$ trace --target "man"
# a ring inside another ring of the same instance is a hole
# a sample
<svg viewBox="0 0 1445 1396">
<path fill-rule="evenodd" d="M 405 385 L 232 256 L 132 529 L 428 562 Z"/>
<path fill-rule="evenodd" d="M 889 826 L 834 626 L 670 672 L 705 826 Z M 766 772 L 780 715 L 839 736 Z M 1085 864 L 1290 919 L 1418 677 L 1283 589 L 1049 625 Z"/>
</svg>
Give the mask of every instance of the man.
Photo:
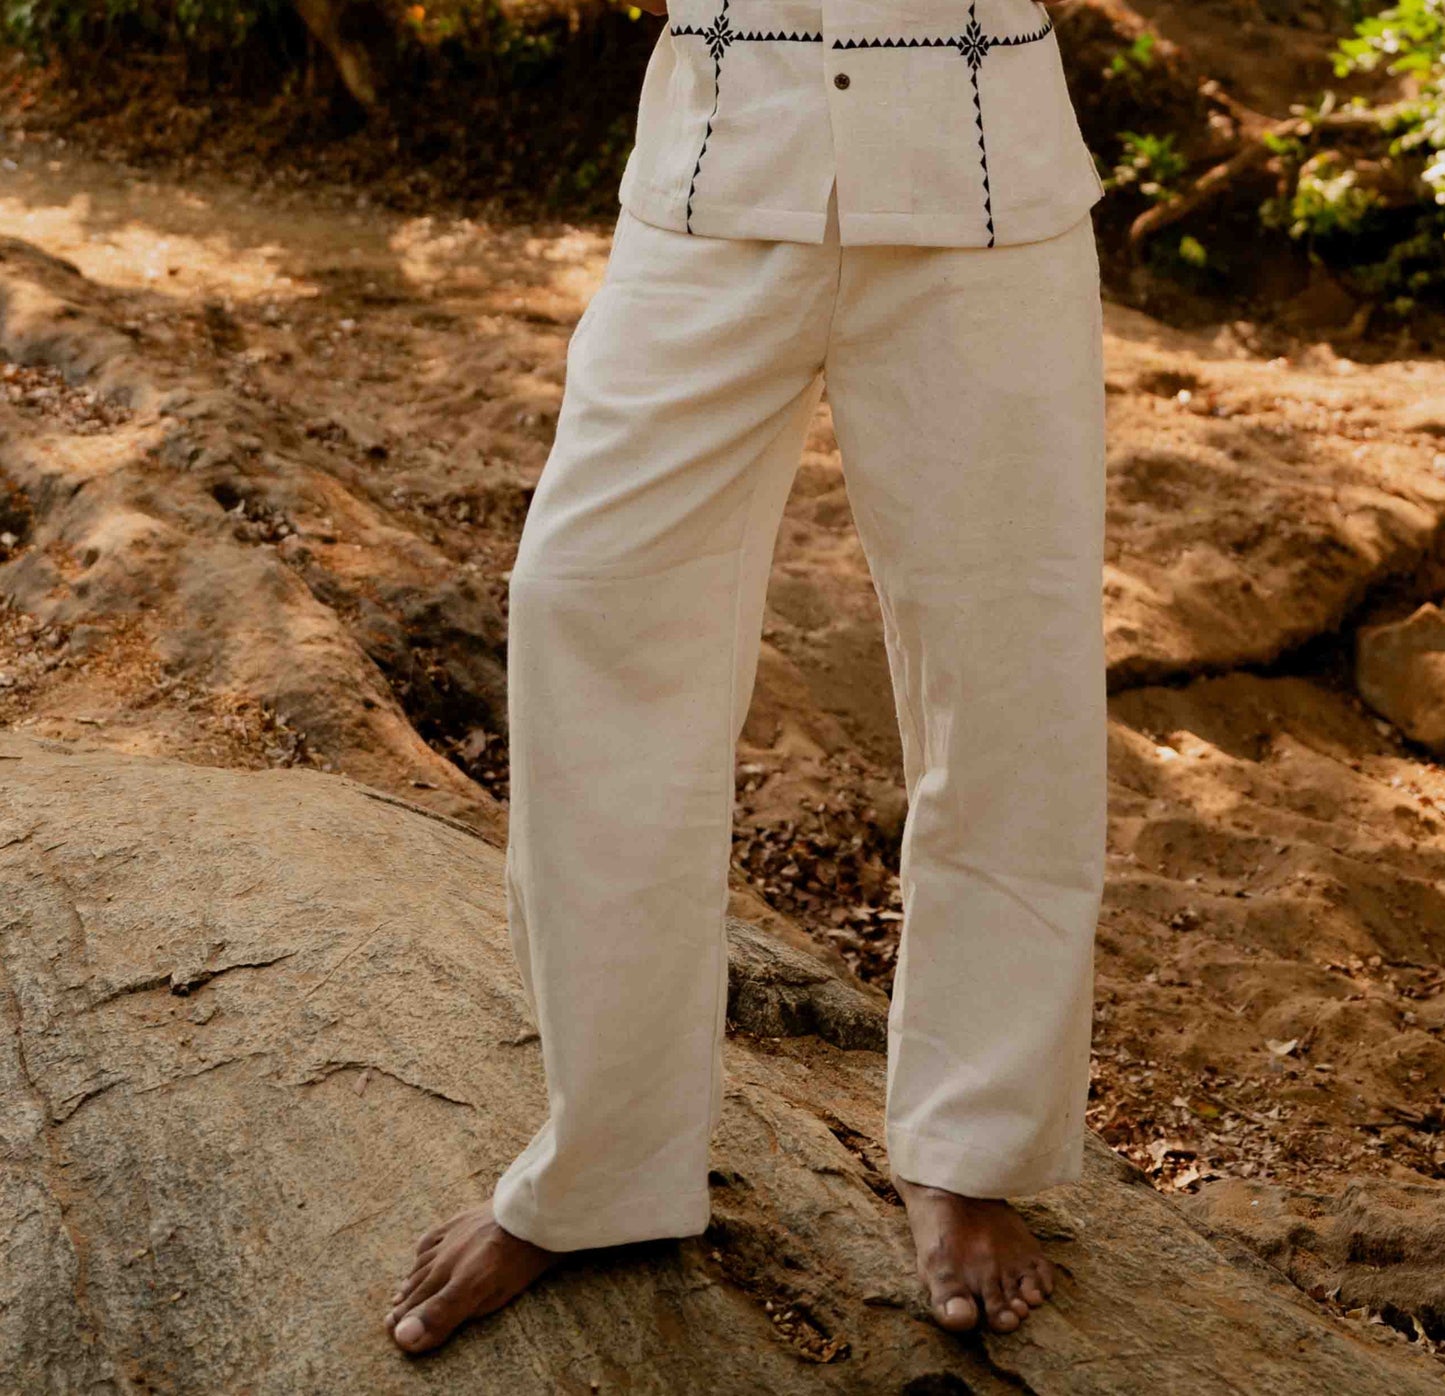
<svg viewBox="0 0 1445 1396">
<path fill-rule="evenodd" d="M 1077 1178 L 1081 1167 L 1092 997 L 1092 946 L 1104 870 L 1105 740 L 1102 602 L 1104 407 L 1098 264 L 1089 210 L 1103 192 L 1071 107 L 1048 5 L 1030 0 L 675 0 L 649 60 L 607 273 L 569 342 L 564 402 L 510 576 L 509 685 L 512 791 L 506 886 L 512 944 L 541 1035 L 550 1116 L 486 1202 L 426 1232 L 386 1321 L 399 1346 L 420 1353 L 517 1295 L 565 1251 L 700 1233 L 708 1223 L 708 1141 L 720 1114 L 734 749 L 751 699 L 772 547 L 809 423 L 826 382 L 852 508 L 880 600 L 910 801 L 900 854 L 904 917 L 890 1016 L 886 1144 L 936 1318 L 945 1328 L 1015 1330 L 1052 1290 L 1052 1266 L 1007 1200 Z"/>
</svg>

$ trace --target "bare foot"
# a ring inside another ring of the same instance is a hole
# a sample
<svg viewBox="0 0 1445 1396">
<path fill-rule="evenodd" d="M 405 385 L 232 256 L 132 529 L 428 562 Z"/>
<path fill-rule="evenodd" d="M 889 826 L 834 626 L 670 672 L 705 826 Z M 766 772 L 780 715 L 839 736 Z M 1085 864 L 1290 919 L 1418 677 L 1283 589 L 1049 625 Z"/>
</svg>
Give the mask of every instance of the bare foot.
<svg viewBox="0 0 1445 1396">
<path fill-rule="evenodd" d="M 440 1345 L 465 1321 L 501 1308 L 536 1280 L 559 1256 L 508 1233 L 494 1220 L 490 1201 L 462 1212 L 425 1233 L 417 1244 L 414 1269 L 393 1297 L 384 1323 L 399 1347 L 410 1353 L 425 1352 Z"/>
<path fill-rule="evenodd" d="M 918 1273 L 928 1291 L 933 1314 L 941 1326 L 952 1331 L 968 1331 L 977 1326 L 981 1302 L 990 1327 L 999 1332 L 1011 1332 L 1053 1292 L 1054 1269 L 1018 1213 L 1005 1200 L 971 1198 L 895 1177 L 891 1179 L 906 1205 L 918 1259 Z"/>
</svg>

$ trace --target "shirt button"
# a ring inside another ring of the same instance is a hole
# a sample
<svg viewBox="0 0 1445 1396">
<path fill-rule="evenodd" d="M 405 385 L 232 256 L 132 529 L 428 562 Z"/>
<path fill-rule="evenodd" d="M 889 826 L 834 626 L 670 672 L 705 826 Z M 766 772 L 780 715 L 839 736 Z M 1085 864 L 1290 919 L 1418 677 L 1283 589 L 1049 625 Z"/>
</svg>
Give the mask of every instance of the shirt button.
<svg viewBox="0 0 1445 1396">
<path fill-rule="evenodd" d="M 850 83 L 850 76 L 846 73 L 840 72 L 834 75 L 833 82 L 835 86 L 840 89 L 846 89 Z"/>
</svg>

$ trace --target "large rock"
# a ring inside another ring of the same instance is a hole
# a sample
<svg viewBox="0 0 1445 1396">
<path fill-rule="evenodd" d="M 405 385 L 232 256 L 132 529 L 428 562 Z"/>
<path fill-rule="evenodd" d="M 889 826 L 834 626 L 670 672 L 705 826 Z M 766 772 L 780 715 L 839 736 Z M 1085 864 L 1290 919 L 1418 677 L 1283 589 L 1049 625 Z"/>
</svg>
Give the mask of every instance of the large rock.
<svg viewBox="0 0 1445 1396">
<path fill-rule="evenodd" d="M 1356 634 L 1356 685 L 1366 701 L 1407 735 L 1438 754 L 1445 755 L 1445 611 L 1426 602 L 1402 620 L 1362 627 Z"/>
<path fill-rule="evenodd" d="M 421 1362 L 399 1355 L 380 1326 L 387 1298 L 422 1227 L 482 1195 L 540 1119 L 544 1100 L 539 1050 L 507 945 L 501 852 L 463 825 L 339 777 L 301 770 L 252 773 L 193 767 L 0 735 L 0 1082 L 5 1169 L 0 1175 L 0 1388 L 7 1392 L 530 1393 L 974 1393 L 978 1396 L 1340 1392 L 1422 1396 L 1440 1389 L 1434 1367 L 1389 1329 L 1331 1320 L 1266 1263 L 1217 1251 L 1129 1165 L 1091 1141 L 1085 1179 L 1026 1204 L 1063 1275 L 1056 1298 L 1016 1335 L 953 1339 L 929 1322 L 913 1276 L 905 1219 L 886 1181 L 880 1131 L 885 1061 L 861 1042 L 880 1002 L 736 924 L 729 1090 L 716 1148 L 713 1225 L 706 1237 L 577 1258 L 509 1308 Z"/>
</svg>

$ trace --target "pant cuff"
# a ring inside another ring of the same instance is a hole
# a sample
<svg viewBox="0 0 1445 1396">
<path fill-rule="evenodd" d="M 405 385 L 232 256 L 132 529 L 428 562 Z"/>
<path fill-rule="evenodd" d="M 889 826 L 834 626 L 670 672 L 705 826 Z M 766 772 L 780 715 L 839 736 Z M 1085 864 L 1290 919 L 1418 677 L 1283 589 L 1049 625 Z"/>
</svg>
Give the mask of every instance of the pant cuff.
<svg viewBox="0 0 1445 1396">
<path fill-rule="evenodd" d="M 889 1162 L 895 1174 L 907 1182 L 941 1188 L 964 1196 L 984 1198 L 1023 1197 L 1056 1185 L 1075 1182 L 1082 1176 L 1084 1139 L 1081 1131 L 1065 1143 L 1047 1151 L 1018 1158 L 900 1129 L 887 1130 Z"/>
<path fill-rule="evenodd" d="M 497 1222 L 509 1233 L 549 1251 L 584 1250 L 651 1240 L 681 1238 L 703 1234 L 710 1222 L 710 1199 L 707 1193 L 683 1195 L 671 1194 L 639 1197 L 588 1210 L 586 1217 L 568 1218 L 544 1214 L 513 1190 L 499 1187 L 493 1197 L 493 1214 Z"/>
</svg>

